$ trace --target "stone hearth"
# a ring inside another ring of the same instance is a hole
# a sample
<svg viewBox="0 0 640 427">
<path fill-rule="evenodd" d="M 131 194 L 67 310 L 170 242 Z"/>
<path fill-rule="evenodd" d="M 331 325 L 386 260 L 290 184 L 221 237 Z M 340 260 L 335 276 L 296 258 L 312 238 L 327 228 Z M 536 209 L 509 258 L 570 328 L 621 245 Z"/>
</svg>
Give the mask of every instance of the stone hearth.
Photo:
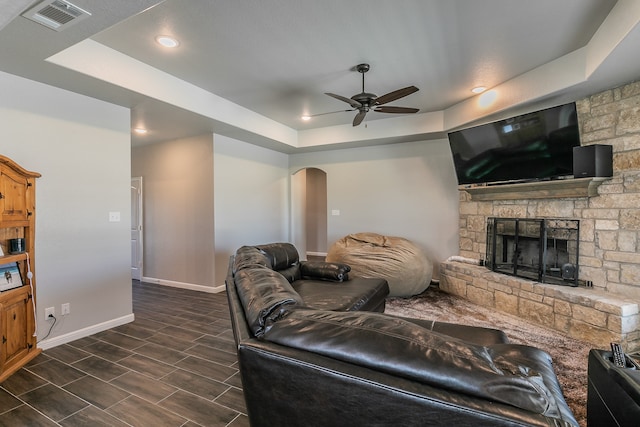
<svg viewBox="0 0 640 427">
<path fill-rule="evenodd" d="M 640 351 L 640 310 L 637 302 L 608 292 L 590 288 L 545 284 L 525 279 L 493 272 L 482 266 L 453 261 L 442 262 L 440 269 L 440 287 L 443 291 L 460 296 L 477 304 L 511 314 L 554 329 L 574 338 L 591 343 L 598 348 L 608 348 L 611 341 L 621 342 L 627 352 Z"/>
</svg>

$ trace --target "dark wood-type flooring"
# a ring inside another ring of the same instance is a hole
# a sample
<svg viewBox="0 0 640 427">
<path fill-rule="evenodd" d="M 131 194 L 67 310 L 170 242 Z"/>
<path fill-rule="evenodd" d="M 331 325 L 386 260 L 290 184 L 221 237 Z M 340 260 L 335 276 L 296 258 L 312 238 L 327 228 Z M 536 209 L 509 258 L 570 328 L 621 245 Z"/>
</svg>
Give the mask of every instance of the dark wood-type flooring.
<svg viewBox="0 0 640 427">
<path fill-rule="evenodd" d="M 221 426 L 240 427 L 249 425 L 243 398 L 225 293 L 211 294 L 133 281 L 134 322 L 92 335 L 45 351 L 29 364 L 0 385 L 0 426 L 186 426 Z"/>
</svg>

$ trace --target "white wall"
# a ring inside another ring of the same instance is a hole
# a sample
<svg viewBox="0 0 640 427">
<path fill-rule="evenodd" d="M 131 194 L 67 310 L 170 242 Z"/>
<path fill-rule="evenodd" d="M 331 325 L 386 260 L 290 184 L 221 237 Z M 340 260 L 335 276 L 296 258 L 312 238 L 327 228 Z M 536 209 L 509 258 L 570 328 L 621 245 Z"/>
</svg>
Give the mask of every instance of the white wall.
<svg viewBox="0 0 640 427">
<path fill-rule="evenodd" d="M 131 175 L 143 177 L 143 222 L 144 230 L 143 281 L 203 291 L 212 291 L 214 286 L 214 199 L 213 176 L 213 134 L 175 140 L 133 148 Z"/>
<path fill-rule="evenodd" d="M 130 223 L 130 113 L 128 109 L 0 72 L 0 153 L 12 159 L 25 168 L 43 174 L 37 181 L 36 210 L 36 260 L 38 340 L 45 336 L 51 324 L 44 320 L 44 307 L 54 307 L 59 315 L 61 303 L 70 303 L 71 314 L 59 319 L 49 338 L 38 346 L 46 348 L 132 320 L 129 229 Z M 122 222 L 108 222 L 109 211 L 120 211 Z"/>
<path fill-rule="evenodd" d="M 216 284 L 223 285 L 227 270 L 229 258 L 240 246 L 285 241 L 289 241 L 289 182 L 288 155 L 252 145 L 238 140 L 214 134 L 214 164 L 215 248 Z"/>
<path fill-rule="evenodd" d="M 316 167 L 327 172 L 328 214 L 328 241 L 329 247 L 337 240 L 348 234 L 360 232 L 375 232 L 380 234 L 407 238 L 417 243 L 434 259 L 441 260 L 458 253 L 458 198 L 457 183 L 448 141 L 443 140 L 425 141 L 370 147 L 297 154 L 291 155 L 290 164 L 292 173 L 304 167 Z M 332 210 L 340 210 L 340 216 L 331 215 Z"/>
</svg>

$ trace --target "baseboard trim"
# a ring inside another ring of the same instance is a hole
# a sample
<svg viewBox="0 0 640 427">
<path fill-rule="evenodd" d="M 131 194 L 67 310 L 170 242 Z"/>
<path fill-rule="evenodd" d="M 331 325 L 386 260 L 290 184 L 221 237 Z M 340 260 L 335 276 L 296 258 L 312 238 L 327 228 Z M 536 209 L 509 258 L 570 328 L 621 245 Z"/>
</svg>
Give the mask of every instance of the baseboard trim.
<svg viewBox="0 0 640 427">
<path fill-rule="evenodd" d="M 38 347 L 45 350 L 82 338 L 119 326 L 132 322 L 133 322 L 135 318 L 133 313 L 128 315 L 117 318 L 81 329 L 75 331 L 38 342 Z"/>
<path fill-rule="evenodd" d="M 143 276 L 141 280 L 143 282 L 178 288 L 210 293 L 218 293 L 226 290 L 224 285 L 213 287 L 206 286 L 187 283 L 154 278 L 148 277 Z"/>
<path fill-rule="evenodd" d="M 315 252 L 307 251 L 306 253 L 307 255 L 316 256 L 325 256 L 326 258 L 327 252 Z"/>
</svg>

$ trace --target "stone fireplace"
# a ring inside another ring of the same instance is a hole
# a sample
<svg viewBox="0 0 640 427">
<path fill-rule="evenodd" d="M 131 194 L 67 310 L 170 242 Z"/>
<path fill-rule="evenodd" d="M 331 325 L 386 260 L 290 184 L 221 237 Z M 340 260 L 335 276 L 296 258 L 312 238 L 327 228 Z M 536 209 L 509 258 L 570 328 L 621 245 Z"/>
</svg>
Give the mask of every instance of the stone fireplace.
<svg viewBox="0 0 640 427">
<path fill-rule="evenodd" d="M 548 219 L 560 218 L 579 221 L 579 251 L 575 265 L 580 286 L 563 286 L 547 281 L 497 273 L 485 267 L 466 262 L 448 261 L 441 264 L 440 279 L 441 288 L 481 304 L 516 315 L 555 329 L 576 338 L 591 342 L 597 347 L 608 348 L 609 341 L 620 341 L 627 351 L 638 351 L 640 345 L 640 81 L 591 96 L 577 102 L 578 118 L 582 144 L 608 144 L 613 146 L 614 177 L 610 178 L 586 178 L 470 189 L 460 189 L 459 256 L 465 260 L 485 260 L 487 256 L 487 218 Z"/>
</svg>

